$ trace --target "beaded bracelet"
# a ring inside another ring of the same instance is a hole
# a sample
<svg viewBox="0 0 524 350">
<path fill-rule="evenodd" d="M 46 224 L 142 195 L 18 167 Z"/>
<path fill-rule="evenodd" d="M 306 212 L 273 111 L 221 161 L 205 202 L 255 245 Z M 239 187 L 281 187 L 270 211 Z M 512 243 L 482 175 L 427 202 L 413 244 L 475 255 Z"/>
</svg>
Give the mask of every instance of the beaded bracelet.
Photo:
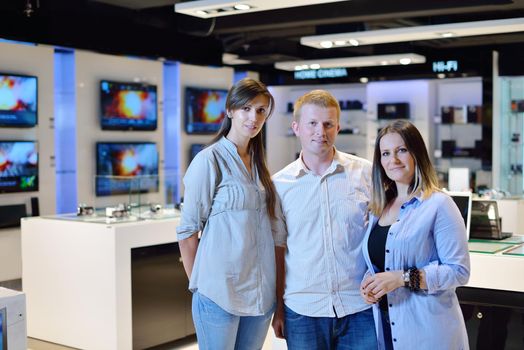
<svg viewBox="0 0 524 350">
<path fill-rule="evenodd" d="M 409 287 L 411 291 L 416 291 L 420 290 L 420 272 L 418 269 L 414 268 L 411 268 L 407 271 L 409 271 Z"/>
</svg>

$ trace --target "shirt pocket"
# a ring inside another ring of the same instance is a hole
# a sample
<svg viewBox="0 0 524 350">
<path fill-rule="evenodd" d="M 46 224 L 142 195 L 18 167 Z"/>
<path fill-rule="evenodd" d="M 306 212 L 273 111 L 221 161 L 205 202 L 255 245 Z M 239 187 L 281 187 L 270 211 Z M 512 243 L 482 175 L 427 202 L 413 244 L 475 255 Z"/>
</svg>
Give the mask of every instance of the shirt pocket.
<svg viewBox="0 0 524 350">
<path fill-rule="evenodd" d="M 237 182 L 229 182 L 218 187 L 213 200 L 212 208 L 210 216 L 214 216 L 224 212 L 233 211 L 238 211 L 247 209 L 249 202 L 247 199 L 249 190 L 244 184 Z"/>
</svg>

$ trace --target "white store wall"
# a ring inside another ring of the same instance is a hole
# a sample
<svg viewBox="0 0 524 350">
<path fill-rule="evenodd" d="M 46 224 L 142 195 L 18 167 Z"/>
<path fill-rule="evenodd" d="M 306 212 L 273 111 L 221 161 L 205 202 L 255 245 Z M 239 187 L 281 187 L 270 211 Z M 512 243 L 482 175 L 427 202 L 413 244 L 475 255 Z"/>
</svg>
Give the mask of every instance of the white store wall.
<svg viewBox="0 0 524 350">
<path fill-rule="evenodd" d="M 44 46 L 23 45 L 10 43 L 0 43 L 0 72 L 5 73 L 32 75 L 38 77 L 38 125 L 32 128 L 0 128 L 0 140 L 38 140 L 39 170 L 39 191 L 33 192 L 0 194 L 0 205 L 17 204 L 25 204 L 30 213 L 30 197 L 39 197 L 40 215 L 46 215 L 55 213 L 55 188 L 54 149 L 54 132 L 53 128 L 54 104 L 53 48 Z M 20 235 L 20 228 L 0 229 L 0 281 L 20 278 L 22 270 Z"/>
</svg>

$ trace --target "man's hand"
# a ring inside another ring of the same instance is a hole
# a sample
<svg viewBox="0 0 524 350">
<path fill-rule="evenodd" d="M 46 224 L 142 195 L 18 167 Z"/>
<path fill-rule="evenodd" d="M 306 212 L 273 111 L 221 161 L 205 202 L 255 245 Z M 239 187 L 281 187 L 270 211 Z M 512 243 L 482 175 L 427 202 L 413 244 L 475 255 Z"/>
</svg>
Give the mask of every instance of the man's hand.
<svg viewBox="0 0 524 350">
<path fill-rule="evenodd" d="M 272 325 L 276 337 L 282 339 L 284 339 L 284 309 L 283 305 L 281 306 L 277 306 L 277 307 L 273 316 Z"/>
</svg>

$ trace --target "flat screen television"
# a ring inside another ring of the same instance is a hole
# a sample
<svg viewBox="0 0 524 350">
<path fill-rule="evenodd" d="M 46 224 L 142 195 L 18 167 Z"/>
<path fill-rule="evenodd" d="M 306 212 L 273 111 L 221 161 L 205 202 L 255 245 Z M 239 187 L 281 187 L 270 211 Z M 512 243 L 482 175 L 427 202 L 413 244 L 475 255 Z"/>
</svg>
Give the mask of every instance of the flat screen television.
<svg viewBox="0 0 524 350">
<path fill-rule="evenodd" d="M 103 130 L 156 130 L 157 126 L 157 89 L 155 85 L 150 85 L 138 83 L 116 82 L 101 80 L 100 85 L 101 113 L 101 126 Z"/>
<path fill-rule="evenodd" d="M 228 91 L 219 89 L 202 88 L 186 87 L 185 92 L 185 129 L 188 134 L 212 134 L 217 132 L 220 128 L 222 122 L 226 115 L 225 105 Z"/>
<path fill-rule="evenodd" d="M 96 172 L 95 191 L 97 196 L 106 196 L 120 194 L 158 192 L 159 188 L 158 171 L 158 151 L 155 143 L 144 142 L 140 143 L 136 142 L 125 143 L 107 142 L 98 142 L 96 145 Z"/>
<path fill-rule="evenodd" d="M 38 98 L 37 87 L 37 77 L 31 76 L 8 74 L 0 74 L 0 127 L 34 127 L 37 123 Z"/>
<path fill-rule="evenodd" d="M 38 156 L 37 143 L 33 141 L 0 141 L 0 193 L 38 191 Z"/>
<path fill-rule="evenodd" d="M 5 307 L 0 309 L 0 350 L 8 350 L 7 345 L 7 310 Z"/>
<path fill-rule="evenodd" d="M 189 157 L 189 164 L 193 160 L 195 156 L 207 146 L 206 144 L 191 144 L 190 148 Z"/>
</svg>

